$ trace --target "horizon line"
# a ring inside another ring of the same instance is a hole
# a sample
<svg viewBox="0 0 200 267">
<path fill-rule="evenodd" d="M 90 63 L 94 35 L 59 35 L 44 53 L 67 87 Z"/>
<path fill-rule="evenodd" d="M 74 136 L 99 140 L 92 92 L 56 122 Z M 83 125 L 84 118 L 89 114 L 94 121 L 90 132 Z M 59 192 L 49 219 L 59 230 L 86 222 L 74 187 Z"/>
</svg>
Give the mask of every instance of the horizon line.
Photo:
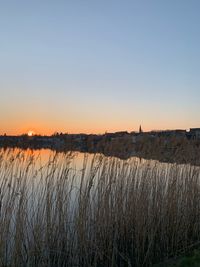
<svg viewBox="0 0 200 267">
<path fill-rule="evenodd" d="M 101 135 L 117 133 L 124 132 L 125 134 L 125 132 L 129 134 L 134 133 L 138 133 L 141 131 L 135 130 L 131 131 L 123 130 L 118 130 L 120 131 L 115 131 L 111 132 L 106 131 L 103 133 L 89 133 L 83 132 L 73 133 L 58 131 L 53 132 L 55 133 L 50 134 L 46 134 L 33 132 L 30 136 L 29 134 L 29 132 L 25 133 L 17 134 L 8 134 L 5 132 L 4 134 L 0 134 L 0 136 L 14 136 L 12 137 L 21 136 L 29 136 L 29 137 L 34 136 L 48 136 L 65 135 L 82 135 L 80 134 L 89 135 Z M 182 128 L 178 128 L 168 129 L 170 128 L 164 129 L 155 129 L 144 131 L 142 130 L 143 133 L 154 132 L 174 131 L 186 131 L 186 132 L 191 129 L 200 129 L 200 127 L 193 127 L 191 128 L 186 128 L 188 129 Z"/>
</svg>

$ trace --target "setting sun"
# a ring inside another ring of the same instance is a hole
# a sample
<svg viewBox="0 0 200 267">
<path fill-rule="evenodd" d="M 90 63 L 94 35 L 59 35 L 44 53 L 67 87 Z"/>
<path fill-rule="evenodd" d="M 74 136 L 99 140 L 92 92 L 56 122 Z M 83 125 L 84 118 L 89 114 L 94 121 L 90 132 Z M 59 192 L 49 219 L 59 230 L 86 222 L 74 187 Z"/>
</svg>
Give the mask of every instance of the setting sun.
<svg viewBox="0 0 200 267">
<path fill-rule="evenodd" d="M 29 130 L 27 134 L 29 134 L 27 135 L 31 137 L 31 136 L 35 135 L 34 131 L 30 130 L 30 132 Z"/>
</svg>

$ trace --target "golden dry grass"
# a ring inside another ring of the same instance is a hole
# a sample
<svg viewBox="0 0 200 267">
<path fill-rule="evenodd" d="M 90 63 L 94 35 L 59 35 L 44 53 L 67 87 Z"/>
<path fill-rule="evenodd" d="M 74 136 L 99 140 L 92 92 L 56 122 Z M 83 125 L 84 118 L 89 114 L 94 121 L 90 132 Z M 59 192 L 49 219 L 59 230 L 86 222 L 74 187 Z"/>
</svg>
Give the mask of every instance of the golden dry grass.
<svg viewBox="0 0 200 267">
<path fill-rule="evenodd" d="M 39 165 L 40 159 L 21 151 L 15 153 L 11 150 L 1 151 L 0 156 L 0 266 L 92 266 L 96 267 L 115 266 L 151 266 L 181 253 L 200 241 L 200 168 L 188 165 L 162 164 L 151 161 L 142 161 L 131 159 L 124 161 L 114 158 L 107 158 L 96 154 L 91 161 L 86 154 L 81 171 L 73 168 L 74 153 L 60 154 L 54 154 L 44 167 Z"/>
</svg>

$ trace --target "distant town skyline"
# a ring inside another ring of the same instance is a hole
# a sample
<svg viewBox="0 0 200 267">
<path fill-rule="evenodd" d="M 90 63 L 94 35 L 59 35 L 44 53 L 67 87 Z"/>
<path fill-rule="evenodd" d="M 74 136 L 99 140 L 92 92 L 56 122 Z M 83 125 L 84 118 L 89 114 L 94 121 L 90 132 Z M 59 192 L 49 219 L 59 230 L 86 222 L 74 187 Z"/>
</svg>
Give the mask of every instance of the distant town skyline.
<svg viewBox="0 0 200 267">
<path fill-rule="evenodd" d="M 96 132 L 97 133 L 91 132 L 79 132 L 59 131 L 55 131 L 52 133 L 47 133 L 37 132 L 31 129 L 28 130 L 20 133 L 18 134 L 10 134 L 5 132 L 2 134 L 0 134 L 0 136 L 17 136 L 26 135 L 30 137 L 39 135 L 44 136 L 46 135 L 49 136 L 70 134 L 74 135 L 85 134 L 87 135 L 94 134 L 100 135 L 118 133 L 140 133 L 140 134 L 145 133 L 166 132 L 178 132 L 176 133 L 183 132 L 188 133 L 191 131 L 198 131 L 199 134 L 200 130 L 200 127 L 191 128 L 183 129 L 178 128 L 172 129 L 152 129 L 144 131 L 143 130 L 142 125 L 140 125 L 138 130 L 133 130 L 129 131 L 125 129 L 123 129 L 115 131 Z"/>
<path fill-rule="evenodd" d="M 200 65 L 200 18 L 199 14 L 200 4 L 199 0 L 139 1 L 69 1 L 59 0 L 29 1 L 22 0 L 16 1 L 0 2 L 0 28 L 1 32 L 0 53 L 0 71 L 1 75 L 0 84 L 0 134 L 17 135 L 31 131 L 40 134 L 51 134 L 55 131 L 73 133 L 100 133 L 122 131 L 138 131 L 140 123 L 144 131 L 164 129 L 187 129 L 200 126 L 199 109 L 200 89 L 200 77 L 199 73 Z"/>
</svg>

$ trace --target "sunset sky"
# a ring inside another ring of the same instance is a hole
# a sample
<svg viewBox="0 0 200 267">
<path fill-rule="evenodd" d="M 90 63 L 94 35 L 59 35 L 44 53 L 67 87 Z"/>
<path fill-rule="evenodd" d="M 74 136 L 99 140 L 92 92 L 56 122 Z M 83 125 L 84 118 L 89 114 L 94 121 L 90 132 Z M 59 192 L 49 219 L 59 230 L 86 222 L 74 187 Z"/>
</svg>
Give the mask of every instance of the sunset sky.
<svg viewBox="0 0 200 267">
<path fill-rule="evenodd" d="M 10 0 L 0 2 L 0 134 L 19 134 L 31 131 L 42 134 L 51 134 L 56 131 L 74 133 L 100 133 L 123 130 L 136 131 L 141 123 L 144 130 L 200 127 L 200 14 L 200 0 L 139 0 L 135 1 L 79 0 L 72 1 L 56 0 L 36 0 L 32 1 Z"/>
</svg>

